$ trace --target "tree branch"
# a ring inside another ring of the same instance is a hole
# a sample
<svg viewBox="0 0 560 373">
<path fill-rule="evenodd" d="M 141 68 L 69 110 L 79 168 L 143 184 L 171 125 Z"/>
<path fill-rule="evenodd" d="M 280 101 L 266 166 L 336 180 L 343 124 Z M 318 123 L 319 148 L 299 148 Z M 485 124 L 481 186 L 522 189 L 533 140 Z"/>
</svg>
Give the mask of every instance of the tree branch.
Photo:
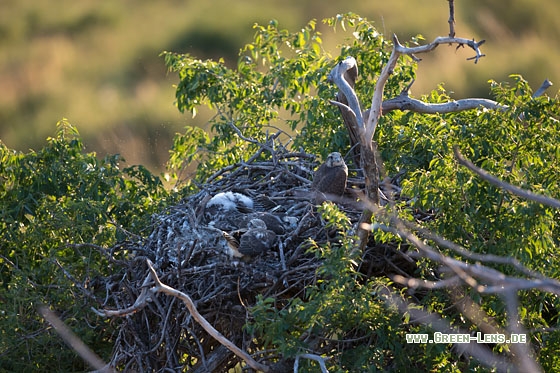
<svg viewBox="0 0 560 373">
<path fill-rule="evenodd" d="M 457 47 L 464 47 L 465 45 L 475 51 L 475 56 L 466 59 L 469 60 L 474 60 L 476 64 L 479 59 L 485 56 L 480 50 L 480 46 L 484 44 L 485 40 L 477 42 L 473 39 L 460 38 L 454 37 L 437 37 L 430 43 L 425 45 L 413 47 L 406 47 L 401 44 L 400 43 L 396 35 L 393 36 L 394 47 L 397 52 L 402 55 L 412 55 L 430 52 L 442 44 L 457 44 Z"/>
<path fill-rule="evenodd" d="M 70 347 L 86 362 L 93 367 L 99 372 L 108 373 L 114 372 L 114 370 L 107 364 L 76 335 L 58 316 L 45 305 L 40 305 L 37 310 L 45 320 L 51 325 L 67 344 Z"/>
<path fill-rule="evenodd" d="M 386 84 L 395 67 L 398 60 L 401 55 L 408 55 L 415 58 L 414 54 L 426 53 L 431 51 L 441 44 L 457 44 L 458 47 L 466 45 L 475 51 L 476 56 L 468 59 L 474 59 L 476 64 L 483 55 L 479 48 L 485 41 L 476 42 L 468 39 L 451 37 L 437 37 L 433 42 L 426 45 L 414 47 L 405 47 L 399 41 L 396 35 L 393 35 L 393 50 L 389 59 L 378 78 L 372 99 L 371 107 L 365 128 L 366 132 L 365 137 L 370 142 L 373 138 L 379 118 L 382 113 L 383 101 L 383 92 Z M 488 105 L 491 103 L 482 101 L 479 103 Z M 456 107 L 454 111 L 462 110 Z M 477 102 L 475 106 L 481 106 Z M 451 103 L 451 108 L 455 105 Z M 471 101 L 470 105 L 474 105 Z M 462 102 L 460 105 L 464 105 Z"/>
<path fill-rule="evenodd" d="M 409 97 L 408 93 L 403 92 L 397 97 L 384 101 L 382 105 L 382 112 L 385 114 L 394 110 L 407 110 L 424 114 L 451 113 L 468 110 L 483 108 L 494 110 L 507 110 L 509 107 L 488 99 L 477 98 L 461 99 L 444 103 L 427 103 L 420 100 Z"/>
<path fill-rule="evenodd" d="M 528 190 L 523 189 L 505 182 L 476 166 L 471 162 L 462 156 L 457 145 L 453 147 L 455 156 L 460 164 L 466 167 L 484 180 L 500 188 L 520 197 L 545 205 L 547 205 L 556 208 L 560 208 L 560 201 L 556 199 L 542 195 L 537 194 Z"/>
<path fill-rule="evenodd" d="M 455 35 L 455 23 L 454 12 L 455 14 L 454 7 L 454 0 L 448 0 L 449 4 L 449 18 L 448 20 L 450 32 L 449 33 L 449 37 L 453 38 Z"/>
<path fill-rule="evenodd" d="M 147 258 L 147 263 L 150 273 L 144 281 L 143 287 L 148 285 L 150 277 L 155 282 L 155 286 L 149 289 L 144 287 L 141 294 L 132 306 L 124 310 L 113 311 L 109 310 L 98 311 L 94 310 L 97 314 L 107 317 L 114 316 L 122 316 L 136 312 L 144 307 L 151 297 L 157 293 L 162 292 L 168 295 L 178 298 L 183 301 L 192 316 L 207 333 L 245 362 L 252 368 L 258 371 L 266 372 L 270 371 L 269 367 L 256 361 L 246 352 L 239 348 L 211 325 L 198 311 L 192 299 L 186 294 L 164 284 L 160 280 L 150 260 Z"/>
</svg>

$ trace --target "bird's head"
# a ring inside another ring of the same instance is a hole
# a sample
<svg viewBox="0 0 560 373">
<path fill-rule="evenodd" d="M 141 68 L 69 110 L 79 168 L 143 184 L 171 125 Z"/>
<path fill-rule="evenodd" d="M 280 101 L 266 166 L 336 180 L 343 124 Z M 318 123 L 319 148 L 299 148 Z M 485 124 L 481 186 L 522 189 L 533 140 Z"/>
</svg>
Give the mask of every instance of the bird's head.
<svg viewBox="0 0 560 373">
<path fill-rule="evenodd" d="M 327 167 L 336 167 L 340 166 L 345 165 L 344 159 L 343 159 L 342 155 L 338 152 L 333 152 L 328 155 L 326 162 Z"/>
<path fill-rule="evenodd" d="M 263 220 L 256 218 L 252 219 L 251 219 L 247 225 L 247 228 L 250 229 L 267 229 L 267 225 L 266 224 Z"/>
</svg>

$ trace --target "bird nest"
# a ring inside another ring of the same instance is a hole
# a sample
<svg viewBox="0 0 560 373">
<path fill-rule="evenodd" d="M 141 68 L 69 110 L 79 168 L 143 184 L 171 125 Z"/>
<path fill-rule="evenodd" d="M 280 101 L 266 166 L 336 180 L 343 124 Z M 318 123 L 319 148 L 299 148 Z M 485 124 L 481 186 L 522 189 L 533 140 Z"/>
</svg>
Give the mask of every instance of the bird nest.
<svg viewBox="0 0 560 373">
<path fill-rule="evenodd" d="M 317 269 L 321 264 L 321 259 L 308 251 L 310 239 L 319 244 L 327 242 L 331 236 L 312 198 L 311 181 L 316 164 L 314 156 L 304 153 L 291 153 L 285 150 L 277 150 L 268 161 L 252 160 L 224 168 L 199 186 L 200 191 L 154 217 L 153 230 L 149 236 L 137 243 L 125 242 L 113 248 L 133 253 L 133 259 L 122 262 L 121 272 L 113 274 L 108 287 L 110 294 L 104 309 L 130 310 L 123 312 L 110 365 L 129 371 L 211 371 L 224 372 L 240 363 L 240 359 L 205 331 L 179 299 L 159 293 L 140 307 L 136 302 L 146 288 L 150 272 L 147 259 L 151 260 L 161 282 L 190 296 L 199 314 L 227 339 L 245 351 L 256 351 L 243 327 L 251 319 L 250 311 L 258 296 L 271 297 L 281 302 L 296 297 L 304 299 L 305 289 L 317 280 Z M 240 259 L 233 255 L 224 233 L 228 235 L 243 234 L 249 219 L 272 214 L 282 222 L 273 246 L 254 257 Z M 381 276 L 393 273 L 412 272 L 413 266 L 393 244 L 376 244 L 371 237 L 362 257 L 360 271 L 366 276 Z M 339 206 L 355 225 L 362 213 L 355 205 L 341 202 Z M 255 359 L 268 364 L 280 357 L 261 354 Z M 359 185 L 361 180 L 350 178 L 349 185 Z"/>
</svg>

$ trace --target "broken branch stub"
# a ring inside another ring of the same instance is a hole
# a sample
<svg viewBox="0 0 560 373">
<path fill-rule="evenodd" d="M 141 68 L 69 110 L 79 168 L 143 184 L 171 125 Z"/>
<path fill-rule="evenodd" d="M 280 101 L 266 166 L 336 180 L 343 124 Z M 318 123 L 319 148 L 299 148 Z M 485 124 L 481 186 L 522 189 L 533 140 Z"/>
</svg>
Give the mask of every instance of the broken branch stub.
<svg viewBox="0 0 560 373">
<path fill-rule="evenodd" d="M 350 111 L 352 111 L 356 118 L 356 123 L 360 129 L 364 127 L 363 118 L 358 98 L 353 88 L 358 72 L 356 59 L 350 56 L 338 63 L 331 71 L 328 76 L 328 80 L 336 84 L 342 94 L 345 98 L 346 104 L 344 100 L 340 100 L 341 96 L 339 94 L 339 98 L 338 102 L 348 107 Z M 352 86 L 345 78 L 345 76 L 351 78 Z"/>
</svg>

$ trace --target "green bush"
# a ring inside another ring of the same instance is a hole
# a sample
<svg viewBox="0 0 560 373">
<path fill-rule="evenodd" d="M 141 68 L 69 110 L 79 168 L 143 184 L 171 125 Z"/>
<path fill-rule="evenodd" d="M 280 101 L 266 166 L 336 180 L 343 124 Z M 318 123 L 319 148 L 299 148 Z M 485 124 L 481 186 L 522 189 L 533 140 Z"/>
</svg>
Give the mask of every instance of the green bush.
<svg viewBox="0 0 560 373">
<path fill-rule="evenodd" d="M 106 359 L 110 357 L 112 336 L 117 325 L 93 315 L 88 307 L 99 306 L 94 295 L 104 296 L 105 289 L 97 289 L 92 285 L 99 276 L 110 276 L 115 266 L 94 247 L 80 244 L 93 244 L 106 248 L 134 234 L 144 234 L 153 213 L 161 210 L 170 196 L 159 179 L 140 166 L 119 169 L 119 156 L 113 156 L 100 160 L 92 153 L 85 153 L 77 129 L 64 120 L 57 124 L 56 137 L 47 139 L 47 145 L 38 152 L 18 153 L 0 143 L 0 254 L 0 283 L 3 307 L 0 316 L 0 366 L 7 371 L 73 371 L 86 369 L 84 364 L 47 325 L 37 313 L 37 306 L 44 304 L 58 312 L 69 326 L 88 344 Z M 88 297 L 84 292 L 102 292 Z M 83 286 L 82 290 L 76 287 L 75 281 Z M 125 258 L 125 252 L 118 255 Z"/>
</svg>

